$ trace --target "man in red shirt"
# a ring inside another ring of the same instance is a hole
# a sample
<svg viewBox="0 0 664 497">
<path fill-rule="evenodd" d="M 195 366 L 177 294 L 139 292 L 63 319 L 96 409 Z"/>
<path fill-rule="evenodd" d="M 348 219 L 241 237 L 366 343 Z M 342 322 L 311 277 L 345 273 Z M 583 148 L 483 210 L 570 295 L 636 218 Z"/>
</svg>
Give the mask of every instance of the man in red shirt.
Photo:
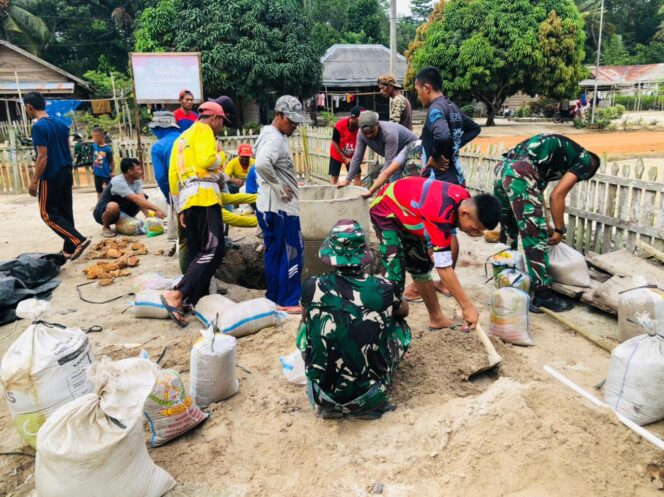
<svg viewBox="0 0 664 497">
<path fill-rule="evenodd" d="M 176 110 L 173 113 L 181 132 L 183 132 L 189 128 L 198 118 L 198 114 L 192 110 L 194 103 L 194 97 L 191 91 L 184 89 L 179 94 L 180 107 Z"/>
<path fill-rule="evenodd" d="M 469 192 L 461 186 L 429 178 L 417 177 L 407 177 L 386 185 L 371 204 L 370 212 L 371 220 L 380 241 L 380 252 L 387 279 L 393 282 L 400 296 L 403 292 L 406 272 L 410 273 L 428 310 L 431 331 L 454 326 L 454 322 L 442 314 L 431 275 L 431 270 L 435 267 L 443 283 L 462 308 L 465 329 L 474 329 L 478 321 L 479 313 L 461 286 L 454 271 L 451 250 L 451 239 L 455 228 L 475 237 L 482 236 L 484 230 L 495 228 L 499 221 L 501 212 L 499 200 L 493 195 L 481 194 L 471 198 Z"/>
<path fill-rule="evenodd" d="M 337 184 L 342 164 L 348 167 L 354 154 L 359 126 L 358 125 L 358 119 L 362 110 L 360 106 L 356 106 L 351 109 L 349 117 L 340 120 L 335 124 L 333 132 L 332 143 L 330 149 L 329 174 L 332 184 Z M 360 175 L 356 175 L 353 183 L 358 186 L 361 185 L 361 180 Z"/>
</svg>

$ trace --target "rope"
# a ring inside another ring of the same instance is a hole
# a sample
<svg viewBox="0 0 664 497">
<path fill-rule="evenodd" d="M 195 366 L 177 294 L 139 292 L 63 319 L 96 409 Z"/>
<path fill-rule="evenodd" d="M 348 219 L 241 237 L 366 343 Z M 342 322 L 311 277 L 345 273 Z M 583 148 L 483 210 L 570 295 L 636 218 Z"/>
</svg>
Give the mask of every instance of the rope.
<svg viewBox="0 0 664 497">
<path fill-rule="evenodd" d="M 136 294 L 133 292 L 128 293 L 124 294 L 102 301 L 93 301 L 85 298 L 82 294 L 80 287 L 88 285 L 96 282 L 93 281 L 89 282 L 77 285 L 76 288 L 77 293 L 80 299 L 84 302 L 92 304 L 104 304 L 112 302 L 120 299 L 127 296 L 132 296 Z"/>
</svg>

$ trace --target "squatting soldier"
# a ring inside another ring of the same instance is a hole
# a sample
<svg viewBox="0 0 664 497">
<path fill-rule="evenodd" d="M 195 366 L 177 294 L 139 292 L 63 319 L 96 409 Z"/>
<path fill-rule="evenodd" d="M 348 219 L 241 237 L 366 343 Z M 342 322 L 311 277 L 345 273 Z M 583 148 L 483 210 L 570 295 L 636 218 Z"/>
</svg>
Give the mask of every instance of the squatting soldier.
<svg viewBox="0 0 664 497">
<path fill-rule="evenodd" d="M 384 412 L 393 408 L 388 402 L 387 387 L 411 339 L 410 329 L 404 319 L 408 313 L 408 304 L 401 301 L 392 283 L 380 276 L 369 276 L 364 271 L 364 267 L 372 261 L 372 254 L 367 245 L 365 235 L 358 222 L 351 220 L 339 220 L 321 247 L 319 254 L 322 261 L 333 268 L 332 272 L 305 280 L 302 291 L 303 323 L 297 340 L 298 346 L 303 353 L 308 384 L 307 391 L 313 408 L 318 407 L 318 414 L 324 417 L 339 417 L 345 414 L 367 418 L 379 417 Z"/>
<path fill-rule="evenodd" d="M 527 139 L 505 154 L 505 159 L 496 169 L 494 192 L 501 202 L 501 241 L 516 250 L 520 234 L 528 264 L 528 270 L 533 282 L 534 296 L 530 311 L 540 312 L 540 306 L 558 312 L 571 309 L 573 304 L 556 296 L 550 289 L 552 281 L 549 275 L 549 260 L 547 246 L 559 244 L 566 233 L 564 214 L 565 198 L 576 183 L 593 177 L 600 165 L 599 157 L 568 138 L 555 134 L 540 134 Z M 543 193 L 549 181 L 559 181 L 549 197 L 553 226 L 548 225 L 545 214 L 546 207 Z"/>
</svg>

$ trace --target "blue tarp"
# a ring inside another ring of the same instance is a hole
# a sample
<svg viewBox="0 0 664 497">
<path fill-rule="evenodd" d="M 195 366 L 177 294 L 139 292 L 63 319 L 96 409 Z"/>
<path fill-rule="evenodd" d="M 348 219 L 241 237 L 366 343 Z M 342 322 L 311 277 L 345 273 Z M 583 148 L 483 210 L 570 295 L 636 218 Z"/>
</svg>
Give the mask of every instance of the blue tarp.
<svg viewBox="0 0 664 497">
<path fill-rule="evenodd" d="M 76 110 L 81 105 L 82 101 L 80 100 L 46 100 L 46 110 L 49 116 L 56 117 L 62 120 L 69 126 L 72 124 L 72 120 L 67 114 Z"/>
</svg>

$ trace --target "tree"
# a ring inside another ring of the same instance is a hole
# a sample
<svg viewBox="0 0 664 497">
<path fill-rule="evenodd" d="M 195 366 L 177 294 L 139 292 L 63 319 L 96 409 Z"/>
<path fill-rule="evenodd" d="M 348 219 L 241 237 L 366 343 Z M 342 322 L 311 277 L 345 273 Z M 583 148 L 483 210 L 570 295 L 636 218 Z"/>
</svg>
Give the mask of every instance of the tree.
<svg viewBox="0 0 664 497">
<path fill-rule="evenodd" d="M 630 63 L 630 55 L 623 44 L 621 35 L 613 34 L 606 38 L 602 45 L 602 52 L 600 61 L 602 65 L 625 65 Z"/>
<path fill-rule="evenodd" d="M 403 54 L 407 50 L 408 46 L 415 36 L 418 25 L 411 17 L 405 16 L 400 16 L 397 21 L 397 52 Z"/>
<path fill-rule="evenodd" d="M 136 49 L 140 51 L 200 51 L 202 55 L 202 72 L 205 93 L 212 96 L 223 94 L 232 95 L 241 106 L 243 100 L 254 99 L 262 103 L 270 102 L 282 94 L 290 94 L 300 97 L 310 97 L 319 88 L 322 69 L 315 46 L 310 36 L 309 20 L 299 1 L 291 0 L 199 0 L 195 3 L 184 0 L 162 0 L 156 7 L 146 9 L 141 16 L 136 34 Z"/>
<path fill-rule="evenodd" d="M 414 52 L 411 65 L 414 72 L 427 65 L 438 67 L 443 75 L 445 92 L 464 103 L 474 99 L 487 105 L 487 126 L 494 125 L 494 117 L 508 97 L 520 91 L 533 95 L 550 93 L 561 97 L 577 85 L 579 80 L 587 75 L 582 64 L 584 56 L 583 44 L 585 40 L 582 20 L 573 0 L 546 0 L 535 2 L 528 0 L 453 0 L 445 5 L 444 19 L 430 22 L 424 35 L 422 45 Z"/>
<path fill-rule="evenodd" d="M 21 46 L 30 52 L 36 55 L 40 54 L 42 46 L 46 44 L 51 36 L 49 29 L 41 18 L 31 12 L 36 12 L 38 7 L 37 2 L 30 0 L 0 0 L 0 38 Z"/>
<path fill-rule="evenodd" d="M 411 17 L 416 24 L 420 24 L 426 22 L 429 17 L 433 11 L 433 0 L 411 0 L 410 3 L 411 13 Z"/>
<path fill-rule="evenodd" d="M 408 47 L 404 53 L 408 65 L 406 74 L 404 80 L 404 86 L 409 88 L 412 92 L 414 89 L 414 81 L 416 73 L 415 67 L 412 62 L 413 62 L 414 55 L 422 45 L 431 23 L 440 21 L 444 18 L 445 6 L 445 0 L 439 0 L 434 6 L 434 8 L 427 22 L 417 27 L 415 37 L 409 42 Z"/>
</svg>

